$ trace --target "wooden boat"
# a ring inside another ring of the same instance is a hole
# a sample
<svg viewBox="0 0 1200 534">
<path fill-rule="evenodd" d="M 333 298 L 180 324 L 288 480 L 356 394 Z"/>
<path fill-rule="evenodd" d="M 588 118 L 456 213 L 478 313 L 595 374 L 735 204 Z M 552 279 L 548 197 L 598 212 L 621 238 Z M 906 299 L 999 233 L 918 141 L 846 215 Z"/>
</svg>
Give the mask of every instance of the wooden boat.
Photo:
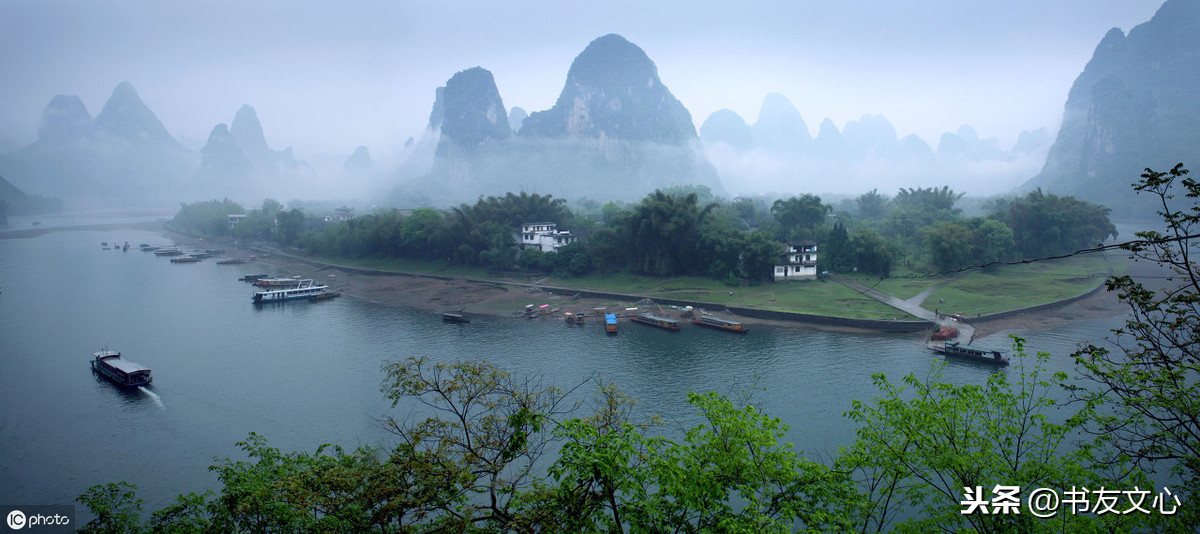
<svg viewBox="0 0 1200 534">
<path fill-rule="evenodd" d="M 246 259 L 234 258 L 232 259 L 228 259 L 218 260 L 216 263 L 220 265 L 237 264 L 242 264 L 246 263 Z"/>
<path fill-rule="evenodd" d="M 177 257 L 173 257 L 170 261 L 173 263 L 195 263 L 201 261 L 201 258 L 194 256 L 181 256 Z"/>
<path fill-rule="evenodd" d="M 254 292 L 252 299 L 255 304 L 259 304 L 271 302 L 281 302 L 290 300 L 307 299 L 311 300 L 315 297 L 326 298 L 321 296 L 328 292 L 328 286 L 324 285 L 315 285 L 311 279 L 304 280 L 293 280 L 295 287 Z"/>
<path fill-rule="evenodd" d="M 585 316 L 583 313 L 577 313 L 567 312 L 564 314 L 564 318 L 567 325 L 580 325 L 584 324 L 584 320 Z"/>
<path fill-rule="evenodd" d="M 91 363 L 92 370 L 108 378 L 120 386 L 133 387 L 148 385 L 152 382 L 151 369 L 122 358 L 120 352 L 104 349 L 93 354 L 93 359 Z"/>
<path fill-rule="evenodd" d="M 971 360 L 983 362 L 998 365 L 1008 365 L 1009 360 L 1002 357 L 999 351 L 991 350 L 984 350 L 963 346 L 959 342 L 947 341 L 940 346 L 936 345 L 932 346 L 932 350 L 939 353 Z"/>
<path fill-rule="evenodd" d="M 616 314 L 605 314 L 605 327 L 606 333 L 611 334 L 617 334 L 617 318 Z"/>
<path fill-rule="evenodd" d="M 308 298 L 313 301 L 326 300 L 338 297 L 342 294 L 336 291 L 326 291 L 326 292 L 316 294 Z"/>
<path fill-rule="evenodd" d="M 284 277 L 270 278 L 265 277 L 254 280 L 253 284 L 262 287 L 289 287 L 297 285 L 299 280 L 296 278 L 282 278 Z"/>
<path fill-rule="evenodd" d="M 679 326 L 675 320 L 660 317 L 647 313 L 640 313 L 631 317 L 632 321 L 647 325 L 674 331 L 680 330 Z"/>
<path fill-rule="evenodd" d="M 183 256 L 184 252 L 176 248 L 159 248 L 154 251 L 156 256 Z"/>
<path fill-rule="evenodd" d="M 470 323 L 469 319 L 458 313 L 442 313 L 442 318 L 444 322 L 459 323 Z"/>
<path fill-rule="evenodd" d="M 723 319 L 716 317 L 706 315 L 699 317 L 693 318 L 692 323 L 698 325 L 721 330 L 738 333 L 748 333 L 748 330 L 741 322 Z"/>
<path fill-rule="evenodd" d="M 243 276 L 238 280 L 248 282 L 254 282 L 260 279 L 269 277 L 269 274 L 250 274 Z"/>
</svg>

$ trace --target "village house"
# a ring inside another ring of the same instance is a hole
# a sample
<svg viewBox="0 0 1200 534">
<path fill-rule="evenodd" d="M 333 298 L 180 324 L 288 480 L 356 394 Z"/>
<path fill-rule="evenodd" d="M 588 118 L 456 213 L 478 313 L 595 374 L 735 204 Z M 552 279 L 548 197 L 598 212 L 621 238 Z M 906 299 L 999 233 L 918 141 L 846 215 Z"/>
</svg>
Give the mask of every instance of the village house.
<svg viewBox="0 0 1200 534">
<path fill-rule="evenodd" d="M 787 241 L 780 262 L 775 265 L 774 281 L 789 280 L 811 280 L 817 278 L 817 244 L 811 240 Z"/>
<path fill-rule="evenodd" d="M 523 223 L 520 238 L 520 249 L 535 248 L 543 252 L 554 252 L 561 247 L 576 241 L 578 237 L 566 230 L 558 231 L 556 223 L 545 222 Z"/>
</svg>

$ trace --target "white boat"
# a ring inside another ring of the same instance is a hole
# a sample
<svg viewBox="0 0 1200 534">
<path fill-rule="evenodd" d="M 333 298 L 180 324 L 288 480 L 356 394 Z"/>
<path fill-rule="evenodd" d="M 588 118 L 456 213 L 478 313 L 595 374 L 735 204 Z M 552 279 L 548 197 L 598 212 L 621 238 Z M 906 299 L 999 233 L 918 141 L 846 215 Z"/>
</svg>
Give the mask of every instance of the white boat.
<svg viewBox="0 0 1200 534">
<path fill-rule="evenodd" d="M 289 300 L 320 298 L 329 292 L 328 286 L 324 285 L 315 285 L 312 279 L 296 280 L 296 285 L 290 288 L 286 288 L 263 291 L 258 291 L 253 294 L 253 302 L 257 304 L 272 302 L 281 302 Z"/>
</svg>

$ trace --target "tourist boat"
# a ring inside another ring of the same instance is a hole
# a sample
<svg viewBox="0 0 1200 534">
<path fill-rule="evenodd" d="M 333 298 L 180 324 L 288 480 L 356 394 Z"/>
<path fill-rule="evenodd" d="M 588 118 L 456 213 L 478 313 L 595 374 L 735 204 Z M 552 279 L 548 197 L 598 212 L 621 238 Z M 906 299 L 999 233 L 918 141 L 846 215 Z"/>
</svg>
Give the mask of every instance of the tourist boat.
<svg viewBox="0 0 1200 534">
<path fill-rule="evenodd" d="M 728 320 L 710 316 L 700 316 L 692 319 L 692 323 L 698 325 L 716 329 L 738 333 L 747 333 L 748 331 L 741 322 Z"/>
<path fill-rule="evenodd" d="M 91 363 L 93 371 L 103 375 L 119 385 L 127 387 L 135 387 L 148 385 L 152 382 L 151 369 L 122 358 L 120 352 L 104 349 L 93 354 L 94 358 Z"/>
<path fill-rule="evenodd" d="M 328 286 L 324 285 L 314 285 L 313 280 L 308 279 L 304 280 L 293 280 L 295 286 L 290 288 L 268 290 L 255 292 L 252 297 L 253 303 L 258 304 L 272 302 L 281 302 L 291 300 L 304 299 L 323 298 L 321 296 L 328 292 Z"/>
<path fill-rule="evenodd" d="M 617 318 L 616 314 L 605 314 L 605 329 L 606 333 L 611 334 L 617 334 Z"/>
<path fill-rule="evenodd" d="M 675 320 L 660 317 L 647 313 L 640 313 L 631 317 L 632 321 L 647 325 L 674 331 L 680 330 L 680 328 Z"/>
<path fill-rule="evenodd" d="M 460 314 L 456 313 L 442 313 L 442 318 L 444 322 L 459 323 L 470 323 L 469 319 Z"/>
<path fill-rule="evenodd" d="M 1008 365 L 1009 360 L 1002 357 L 999 351 L 991 350 L 984 350 L 963 346 L 958 342 L 947 341 L 940 346 L 936 345 L 931 346 L 934 351 L 939 353 L 992 364 L 1001 365 Z"/>
<path fill-rule="evenodd" d="M 255 279 L 253 283 L 254 285 L 264 287 L 289 287 L 297 285 L 299 279 L 295 278 L 272 278 L 264 277 Z"/>
<path fill-rule="evenodd" d="M 171 258 L 171 263 L 193 263 L 201 261 L 201 258 L 194 256 L 182 256 Z"/>
</svg>

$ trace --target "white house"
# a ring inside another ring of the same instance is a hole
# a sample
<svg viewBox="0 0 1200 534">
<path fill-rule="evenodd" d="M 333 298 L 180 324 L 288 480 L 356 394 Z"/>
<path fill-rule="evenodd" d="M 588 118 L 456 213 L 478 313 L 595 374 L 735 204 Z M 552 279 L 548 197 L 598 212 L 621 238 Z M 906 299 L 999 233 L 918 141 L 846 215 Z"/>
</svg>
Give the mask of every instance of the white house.
<svg viewBox="0 0 1200 534">
<path fill-rule="evenodd" d="M 775 265 L 774 280 L 809 280 L 817 278 L 817 243 L 808 240 L 788 241 L 785 245 L 784 252 L 781 256 L 781 261 Z"/>
<path fill-rule="evenodd" d="M 572 235 L 568 230 L 558 231 L 556 223 L 540 222 L 523 224 L 520 239 L 520 249 L 535 248 L 544 252 L 554 252 L 561 247 L 576 241 L 579 237 Z"/>
</svg>

